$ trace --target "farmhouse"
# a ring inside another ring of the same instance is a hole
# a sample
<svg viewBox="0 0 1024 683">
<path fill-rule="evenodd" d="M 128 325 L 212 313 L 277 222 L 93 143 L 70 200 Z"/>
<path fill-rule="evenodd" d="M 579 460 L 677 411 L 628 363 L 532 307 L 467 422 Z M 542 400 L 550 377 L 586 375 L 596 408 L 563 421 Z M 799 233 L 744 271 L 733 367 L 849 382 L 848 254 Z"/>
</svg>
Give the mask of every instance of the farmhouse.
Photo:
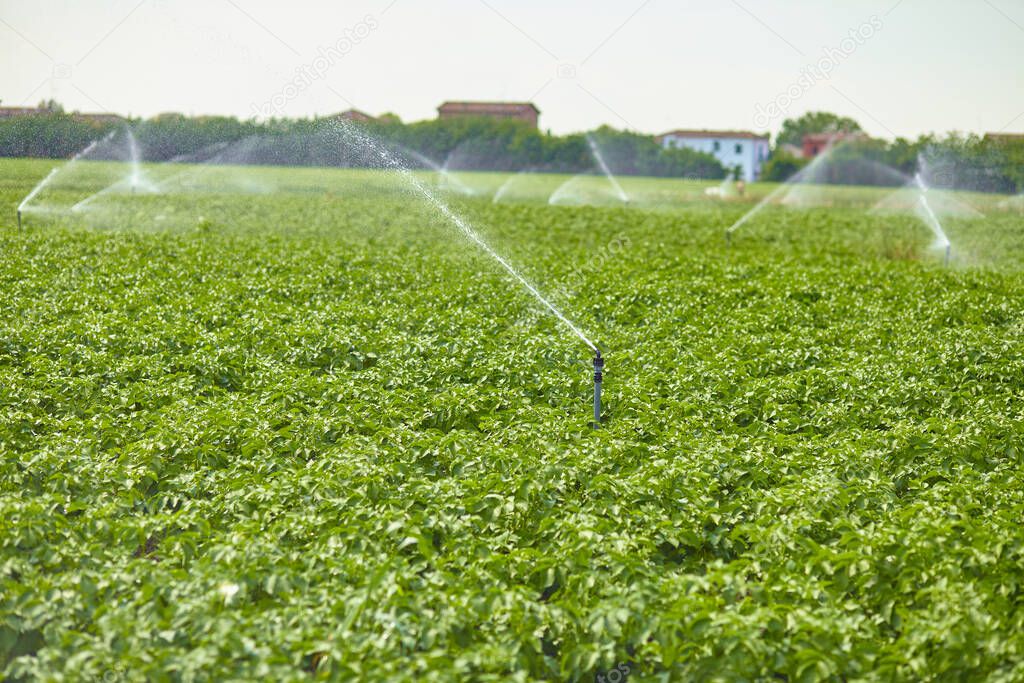
<svg viewBox="0 0 1024 683">
<path fill-rule="evenodd" d="M 361 111 L 354 109 L 350 109 L 334 115 L 330 118 L 340 119 L 360 123 L 369 123 L 376 120 L 374 117 Z"/>
<path fill-rule="evenodd" d="M 439 118 L 444 119 L 471 117 L 483 117 L 520 120 L 527 123 L 533 128 L 537 128 L 540 111 L 533 103 L 448 101 L 444 103 L 438 108 Z"/>
<path fill-rule="evenodd" d="M 0 107 L 0 120 L 31 116 L 46 116 L 58 113 L 53 110 L 43 107 Z M 126 120 L 119 115 L 108 113 L 84 113 L 74 112 L 69 115 L 76 120 L 104 124 L 120 123 Z"/>
<path fill-rule="evenodd" d="M 984 140 L 987 142 L 997 144 L 1024 144 L 1024 133 L 989 133 L 984 136 Z"/>
<path fill-rule="evenodd" d="M 682 130 L 677 130 L 656 136 L 656 140 L 664 149 L 687 148 L 713 155 L 727 169 L 739 169 L 738 178 L 748 182 L 756 180 L 760 175 L 762 167 L 769 155 L 769 136 L 742 131 Z"/>
<path fill-rule="evenodd" d="M 39 115 L 48 113 L 48 110 L 31 107 L 0 107 L 0 119 L 7 119 L 25 116 Z"/>
<path fill-rule="evenodd" d="M 91 122 L 101 124 L 114 124 L 121 123 L 125 121 L 124 117 L 116 114 L 108 113 L 82 113 L 74 112 L 71 117 L 81 121 Z"/>
<path fill-rule="evenodd" d="M 859 140 L 868 139 L 865 134 L 858 132 L 853 133 L 835 132 L 829 133 L 813 133 L 804 136 L 802 148 L 803 158 L 808 159 L 813 159 L 830 147 L 840 142 L 851 140 Z"/>
</svg>

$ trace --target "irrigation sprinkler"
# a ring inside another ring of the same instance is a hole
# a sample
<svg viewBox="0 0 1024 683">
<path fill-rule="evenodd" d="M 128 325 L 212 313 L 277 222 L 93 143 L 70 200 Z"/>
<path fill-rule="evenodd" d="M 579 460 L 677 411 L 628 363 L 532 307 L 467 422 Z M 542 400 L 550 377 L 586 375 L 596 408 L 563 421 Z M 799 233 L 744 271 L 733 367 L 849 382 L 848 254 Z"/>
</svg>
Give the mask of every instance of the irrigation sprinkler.
<svg viewBox="0 0 1024 683">
<path fill-rule="evenodd" d="M 945 247 L 945 252 L 944 265 L 948 267 L 950 262 L 951 256 L 951 244 L 947 243 Z"/>
<path fill-rule="evenodd" d="M 21 230 L 22 228 L 22 213 L 20 207 L 16 212 L 18 229 Z"/>
<path fill-rule="evenodd" d="M 596 354 L 593 361 L 594 369 L 594 428 L 597 429 L 601 423 L 601 396 L 603 376 L 604 360 L 599 349 L 596 349 Z"/>
<path fill-rule="evenodd" d="M 727 247 L 731 247 L 731 242 L 732 232 L 728 230 L 726 231 L 725 232 L 725 239 L 726 245 Z"/>
</svg>

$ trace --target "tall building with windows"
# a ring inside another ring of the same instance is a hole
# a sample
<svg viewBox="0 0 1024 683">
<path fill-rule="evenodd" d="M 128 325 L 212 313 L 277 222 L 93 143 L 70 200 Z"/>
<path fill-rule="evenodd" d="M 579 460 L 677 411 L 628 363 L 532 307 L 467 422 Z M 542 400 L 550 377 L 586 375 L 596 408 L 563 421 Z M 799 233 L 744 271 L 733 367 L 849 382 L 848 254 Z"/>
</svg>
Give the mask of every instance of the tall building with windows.
<svg viewBox="0 0 1024 683">
<path fill-rule="evenodd" d="M 760 177 L 762 168 L 769 156 L 769 136 L 742 131 L 678 130 L 656 136 L 656 140 L 664 149 L 687 148 L 713 155 L 724 166 L 729 170 L 739 169 L 737 178 L 748 182 L 756 180 Z"/>
</svg>

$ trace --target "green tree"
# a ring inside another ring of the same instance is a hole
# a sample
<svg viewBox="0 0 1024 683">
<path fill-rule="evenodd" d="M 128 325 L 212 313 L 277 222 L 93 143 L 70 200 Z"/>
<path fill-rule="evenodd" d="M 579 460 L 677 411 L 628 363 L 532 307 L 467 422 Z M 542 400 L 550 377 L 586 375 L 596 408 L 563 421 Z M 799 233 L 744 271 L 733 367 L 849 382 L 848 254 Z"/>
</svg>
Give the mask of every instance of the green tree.
<svg viewBox="0 0 1024 683">
<path fill-rule="evenodd" d="M 794 156 L 785 152 L 776 152 L 766 163 L 762 170 L 760 180 L 767 182 L 784 182 L 794 175 L 807 165 L 808 161 Z"/>
<path fill-rule="evenodd" d="M 919 155 L 922 146 L 922 142 L 916 142 L 908 140 L 904 138 L 898 138 L 890 144 L 886 152 L 884 162 L 899 171 L 907 175 L 913 175 L 917 168 Z"/>
<path fill-rule="evenodd" d="M 0 122 L 0 157 L 23 157 L 68 158 L 84 148 L 91 142 L 102 137 L 111 129 L 112 125 L 82 120 L 71 115 L 62 114 L 44 114 L 14 117 Z"/>
<path fill-rule="evenodd" d="M 816 133 L 846 133 L 861 132 L 861 127 L 855 120 L 827 112 L 810 112 L 798 118 L 785 120 L 777 140 L 777 145 L 788 144 L 798 147 L 802 145 L 803 139 L 806 135 Z"/>
<path fill-rule="evenodd" d="M 37 108 L 53 114 L 61 114 L 65 112 L 63 105 L 53 99 L 39 101 Z"/>
<path fill-rule="evenodd" d="M 651 136 L 625 131 L 619 131 L 607 126 L 603 126 L 590 134 L 612 172 L 618 175 L 636 175 L 719 179 L 725 176 L 726 170 L 713 156 L 688 149 L 663 149 Z"/>
</svg>

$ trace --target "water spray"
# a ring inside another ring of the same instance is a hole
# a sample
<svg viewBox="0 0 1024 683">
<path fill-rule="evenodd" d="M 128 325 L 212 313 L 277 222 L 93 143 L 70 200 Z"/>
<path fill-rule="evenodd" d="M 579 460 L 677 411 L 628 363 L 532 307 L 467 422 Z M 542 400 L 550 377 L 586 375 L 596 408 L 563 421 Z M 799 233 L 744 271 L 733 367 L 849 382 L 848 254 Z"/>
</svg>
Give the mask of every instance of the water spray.
<svg viewBox="0 0 1024 683">
<path fill-rule="evenodd" d="M 573 322 L 548 299 L 505 258 L 501 255 L 480 235 L 466 219 L 456 213 L 434 193 L 429 190 L 410 170 L 401 164 L 391 152 L 372 137 L 354 125 L 338 118 L 335 123 L 342 131 L 347 141 L 354 142 L 365 150 L 373 152 L 385 167 L 395 171 L 449 222 L 458 228 L 461 233 L 493 259 L 515 280 L 595 353 L 594 365 L 595 369 L 595 422 L 600 423 L 600 389 L 604 362 L 599 349 Z"/>
<path fill-rule="evenodd" d="M 116 130 L 112 130 L 102 140 L 94 140 L 82 150 L 73 156 L 71 160 L 61 167 L 53 167 L 49 172 L 29 193 L 19 204 L 17 208 L 17 214 L 19 229 L 21 228 L 21 214 L 41 191 L 47 186 L 58 172 L 63 168 L 70 166 L 78 161 L 78 160 L 92 152 L 100 142 L 106 143 L 115 136 Z"/>
<path fill-rule="evenodd" d="M 785 182 L 777 187 L 764 197 L 752 208 L 726 230 L 726 236 L 727 244 L 731 243 L 731 235 L 763 211 L 778 198 L 782 195 L 784 203 L 786 197 L 793 189 L 797 185 L 809 179 L 813 181 L 816 176 L 818 169 L 829 162 L 833 152 L 844 144 L 841 142 L 835 145 L 831 143 L 816 157 L 806 166 L 798 171 Z"/>
<path fill-rule="evenodd" d="M 929 188 L 923 179 L 920 173 L 917 173 L 914 180 L 919 190 L 919 205 L 924 212 L 925 222 L 932 230 L 938 240 L 938 245 L 944 248 L 945 258 L 945 265 L 949 265 L 951 254 L 951 243 L 942 226 L 928 199 Z"/>
<path fill-rule="evenodd" d="M 621 202 L 629 205 L 630 199 L 610 169 L 605 160 L 596 141 L 591 134 L 587 134 L 586 139 L 590 147 L 593 156 L 599 165 L 600 169 L 612 186 Z"/>
<path fill-rule="evenodd" d="M 52 168 L 48 174 L 42 179 L 18 205 L 16 211 L 18 226 L 20 230 L 22 226 L 22 213 L 39 193 L 50 181 L 58 171 L 58 168 Z"/>
</svg>

